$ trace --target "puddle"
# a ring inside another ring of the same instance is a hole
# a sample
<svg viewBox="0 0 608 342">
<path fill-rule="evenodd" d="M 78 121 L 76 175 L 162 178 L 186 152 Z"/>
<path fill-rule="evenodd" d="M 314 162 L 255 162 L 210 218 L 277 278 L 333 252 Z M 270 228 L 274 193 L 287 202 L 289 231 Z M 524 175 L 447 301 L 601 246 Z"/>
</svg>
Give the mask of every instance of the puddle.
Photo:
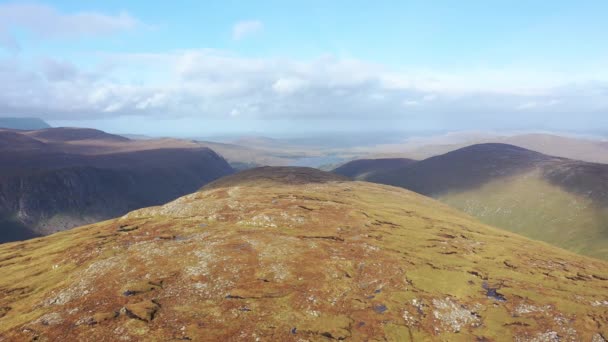
<svg viewBox="0 0 608 342">
<path fill-rule="evenodd" d="M 376 311 L 378 313 L 383 313 L 387 311 L 388 309 L 385 305 L 381 304 L 373 307 L 374 311 Z"/>
<path fill-rule="evenodd" d="M 485 281 L 482 285 L 482 286 L 486 291 L 486 295 L 490 298 L 491 298 L 497 301 L 503 302 L 507 301 L 506 297 L 498 292 L 498 288 L 491 288 Z"/>
</svg>

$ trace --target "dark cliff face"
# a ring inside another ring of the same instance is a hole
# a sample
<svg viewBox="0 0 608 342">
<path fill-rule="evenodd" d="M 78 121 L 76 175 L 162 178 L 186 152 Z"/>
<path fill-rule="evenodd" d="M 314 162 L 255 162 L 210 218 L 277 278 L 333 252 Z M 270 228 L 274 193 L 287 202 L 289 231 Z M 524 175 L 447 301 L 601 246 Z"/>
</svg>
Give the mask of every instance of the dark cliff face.
<svg viewBox="0 0 608 342">
<path fill-rule="evenodd" d="M 132 210 L 148 206 L 158 205 L 195 191 L 204 185 L 218 178 L 233 173 L 233 170 L 225 160 L 210 149 L 165 149 L 96 156 L 57 155 L 56 163 L 47 160 L 49 167 L 45 170 L 37 161 L 35 154 L 31 163 L 39 166 L 35 168 L 29 167 L 3 176 L 0 182 L 0 228 L 0 242 L 4 242 L 31 237 L 37 234 L 43 235 L 85 224 L 120 216 Z M 28 164 L 23 159 L 19 163 Z"/>
</svg>

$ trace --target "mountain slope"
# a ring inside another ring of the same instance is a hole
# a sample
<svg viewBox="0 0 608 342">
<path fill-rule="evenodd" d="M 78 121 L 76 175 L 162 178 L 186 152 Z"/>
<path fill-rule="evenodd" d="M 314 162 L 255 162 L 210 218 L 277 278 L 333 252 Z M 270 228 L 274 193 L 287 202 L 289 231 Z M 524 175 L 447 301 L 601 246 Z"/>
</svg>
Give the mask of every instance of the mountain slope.
<svg viewBox="0 0 608 342">
<path fill-rule="evenodd" d="M 142 209 L 119 218 L 29 241 L 0 245 L 0 292 L 0 340 L 73 340 L 92 341 L 131 340 L 184 340 L 207 341 L 232 340 L 315 341 L 336 340 L 441 341 L 604 341 L 608 333 L 608 264 L 480 224 L 468 216 L 432 200 L 406 190 L 372 183 L 346 181 L 337 176 L 306 168 L 261 168 L 230 176 L 164 206 Z"/>
<path fill-rule="evenodd" d="M 30 131 L 24 134 L 37 139 L 48 142 L 63 142 L 87 140 L 95 140 L 118 141 L 122 142 L 129 141 L 129 139 L 125 137 L 104 132 L 100 130 L 85 128 L 57 127 L 59 128 L 50 128 Z"/>
<path fill-rule="evenodd" d="M 334 169 L 332 172 L 338 174 L 358 180 L 365 180 L 378 172 L 384 172 L 388 170 L 392 170 L 401 168 L 410 165 L 415 162 L 415 160 L 404 158 L 382 158 L 380 159 L 359 159 L 348 162 Z"/>
<path fill-rule="evenodd" d="M 36 139 L 27 136 L 27 135 L 18 133 L 10 130 L 0 130 L 0 153 L 6 151 L 12 151 L 16 150 L 20 151 L 27 150 L 39 150 L 46 149 L 49 147 L 45 143 Z"/>
<path fill-rule="evenodd" d="M 403 187 L 438 199 L 470 214 L 486 223 L 537 239 L 549 242 L 582 254 L 608 259 L 608 165 L 583 162 L 549 156 L 514 146 L 501 144 L 482 144 L 468 147 L 424 160 L 403 168 L 378 172 L 368 179 L 375 182 Z"/>
<path fill-rule="evenodd" d="M 94 130 L 70 129 L 66 136 L 57 136 L 62 130 L 54 129 L 51 137 L 39 131 L 18 132 L 14 131 L 0 131 L 0 223 L 0 243 L 42 235 L 118 216 L 139 208 L 164 203 L 191 192 L 220 177 L 230 174 L 234 171 L 224 159 L 211 150 L 197 145 L 180 147 L 177 143 L 169 141 L 135 142 Z"/>
</svg>

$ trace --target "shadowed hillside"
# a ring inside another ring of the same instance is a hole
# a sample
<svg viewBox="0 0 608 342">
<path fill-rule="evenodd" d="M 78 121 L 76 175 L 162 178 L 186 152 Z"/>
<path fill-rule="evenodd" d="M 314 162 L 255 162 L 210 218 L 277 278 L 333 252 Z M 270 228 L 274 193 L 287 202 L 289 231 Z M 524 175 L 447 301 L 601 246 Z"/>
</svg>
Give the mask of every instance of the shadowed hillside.
<svg viewBox="0 0 608 342">
<path fill-rule="evenodd" d="M 30 131 L 24 134 L 40 140 L 50 142 L 62 142 L 86 140 L 95 140 L 118 141 L 122 142 L 129 141 L 129 139 L 122 136 L 110 134 L 99 130 L 86 128 L 77 128 L 62 127 L 58 128 L 52 128 Z"/>
<path fill-rule="evenodd" d="M 50 233 L 114 217 L 138 208 L 164 203 L 196 190 L 205 184 L 234 171 L 225 160 L 210 149 L 199 147 L 164 148 L 157 142 L 150 142 L 149 146 L 141 143 L 133 148 L 129 140 L 94 130 L 63 129 L 53 129 L 42 131 L 29 131 L 24 134 L 11 131 L 0 131 L 0 195 L 0 242 L 12 241 Z M 74 139 L 94 139 L 94 143 L 87 142 L 81 152 Z M 91 149 L 105 149 L 104 154 L 89 154 Z M 45 142 L 40 141 L 40 136 L 45 136 Z M 51 142 L 49 132 L 53 133 Z"/>
<path fill-rule="evenodd" d="M 0 287 L 0 339 L 11 340 L 178 340 L 211 341 L 244 340 L 276 341 L 375 340 L 398 341 L 602 341 L 608 334 L 608 264 L 486 226 L 459 212 L 426 197 L 399 188 L 363 182 L 346 181 L 341 177 L 306 168 L 262 168 L 227 177 L 163 206 L 141 209 L 119 218 L 33 240 L 0 246 Z"/>
<path fill-rule="evenodd" d="M 591 163 L 548 156 L 536 152 L 505 144 L 482 144 L 468 147 L 424 160 L 402 168 L 377 172 L 367 180 L 403 187 L 439 199 L 474 216 L 487 223 L 537 239 L 546 241 L 583 254 L 608 259 L 608 165 Z"/>
</svg>

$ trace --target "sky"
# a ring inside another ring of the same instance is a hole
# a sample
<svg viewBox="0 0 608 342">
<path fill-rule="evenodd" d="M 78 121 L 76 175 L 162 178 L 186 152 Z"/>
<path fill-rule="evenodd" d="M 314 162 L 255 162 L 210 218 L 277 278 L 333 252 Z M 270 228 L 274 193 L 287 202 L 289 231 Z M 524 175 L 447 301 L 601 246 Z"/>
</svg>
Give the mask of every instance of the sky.
<svg viewBox="0 0 608 342">
<path fill-rule="evenodd" d="M 54 125 L 94 127 L 117 133 L 186 136 L 257 133 L 265 135 L 346 132 L 485 130 L 552 130 L 586 132 L 608 132 L 608 1 L 593 1 L 355 1 L 160 1 L 64 1 L 42 2 L 0 1 L 0 116 L 41 117 Z"/>
</svg>

